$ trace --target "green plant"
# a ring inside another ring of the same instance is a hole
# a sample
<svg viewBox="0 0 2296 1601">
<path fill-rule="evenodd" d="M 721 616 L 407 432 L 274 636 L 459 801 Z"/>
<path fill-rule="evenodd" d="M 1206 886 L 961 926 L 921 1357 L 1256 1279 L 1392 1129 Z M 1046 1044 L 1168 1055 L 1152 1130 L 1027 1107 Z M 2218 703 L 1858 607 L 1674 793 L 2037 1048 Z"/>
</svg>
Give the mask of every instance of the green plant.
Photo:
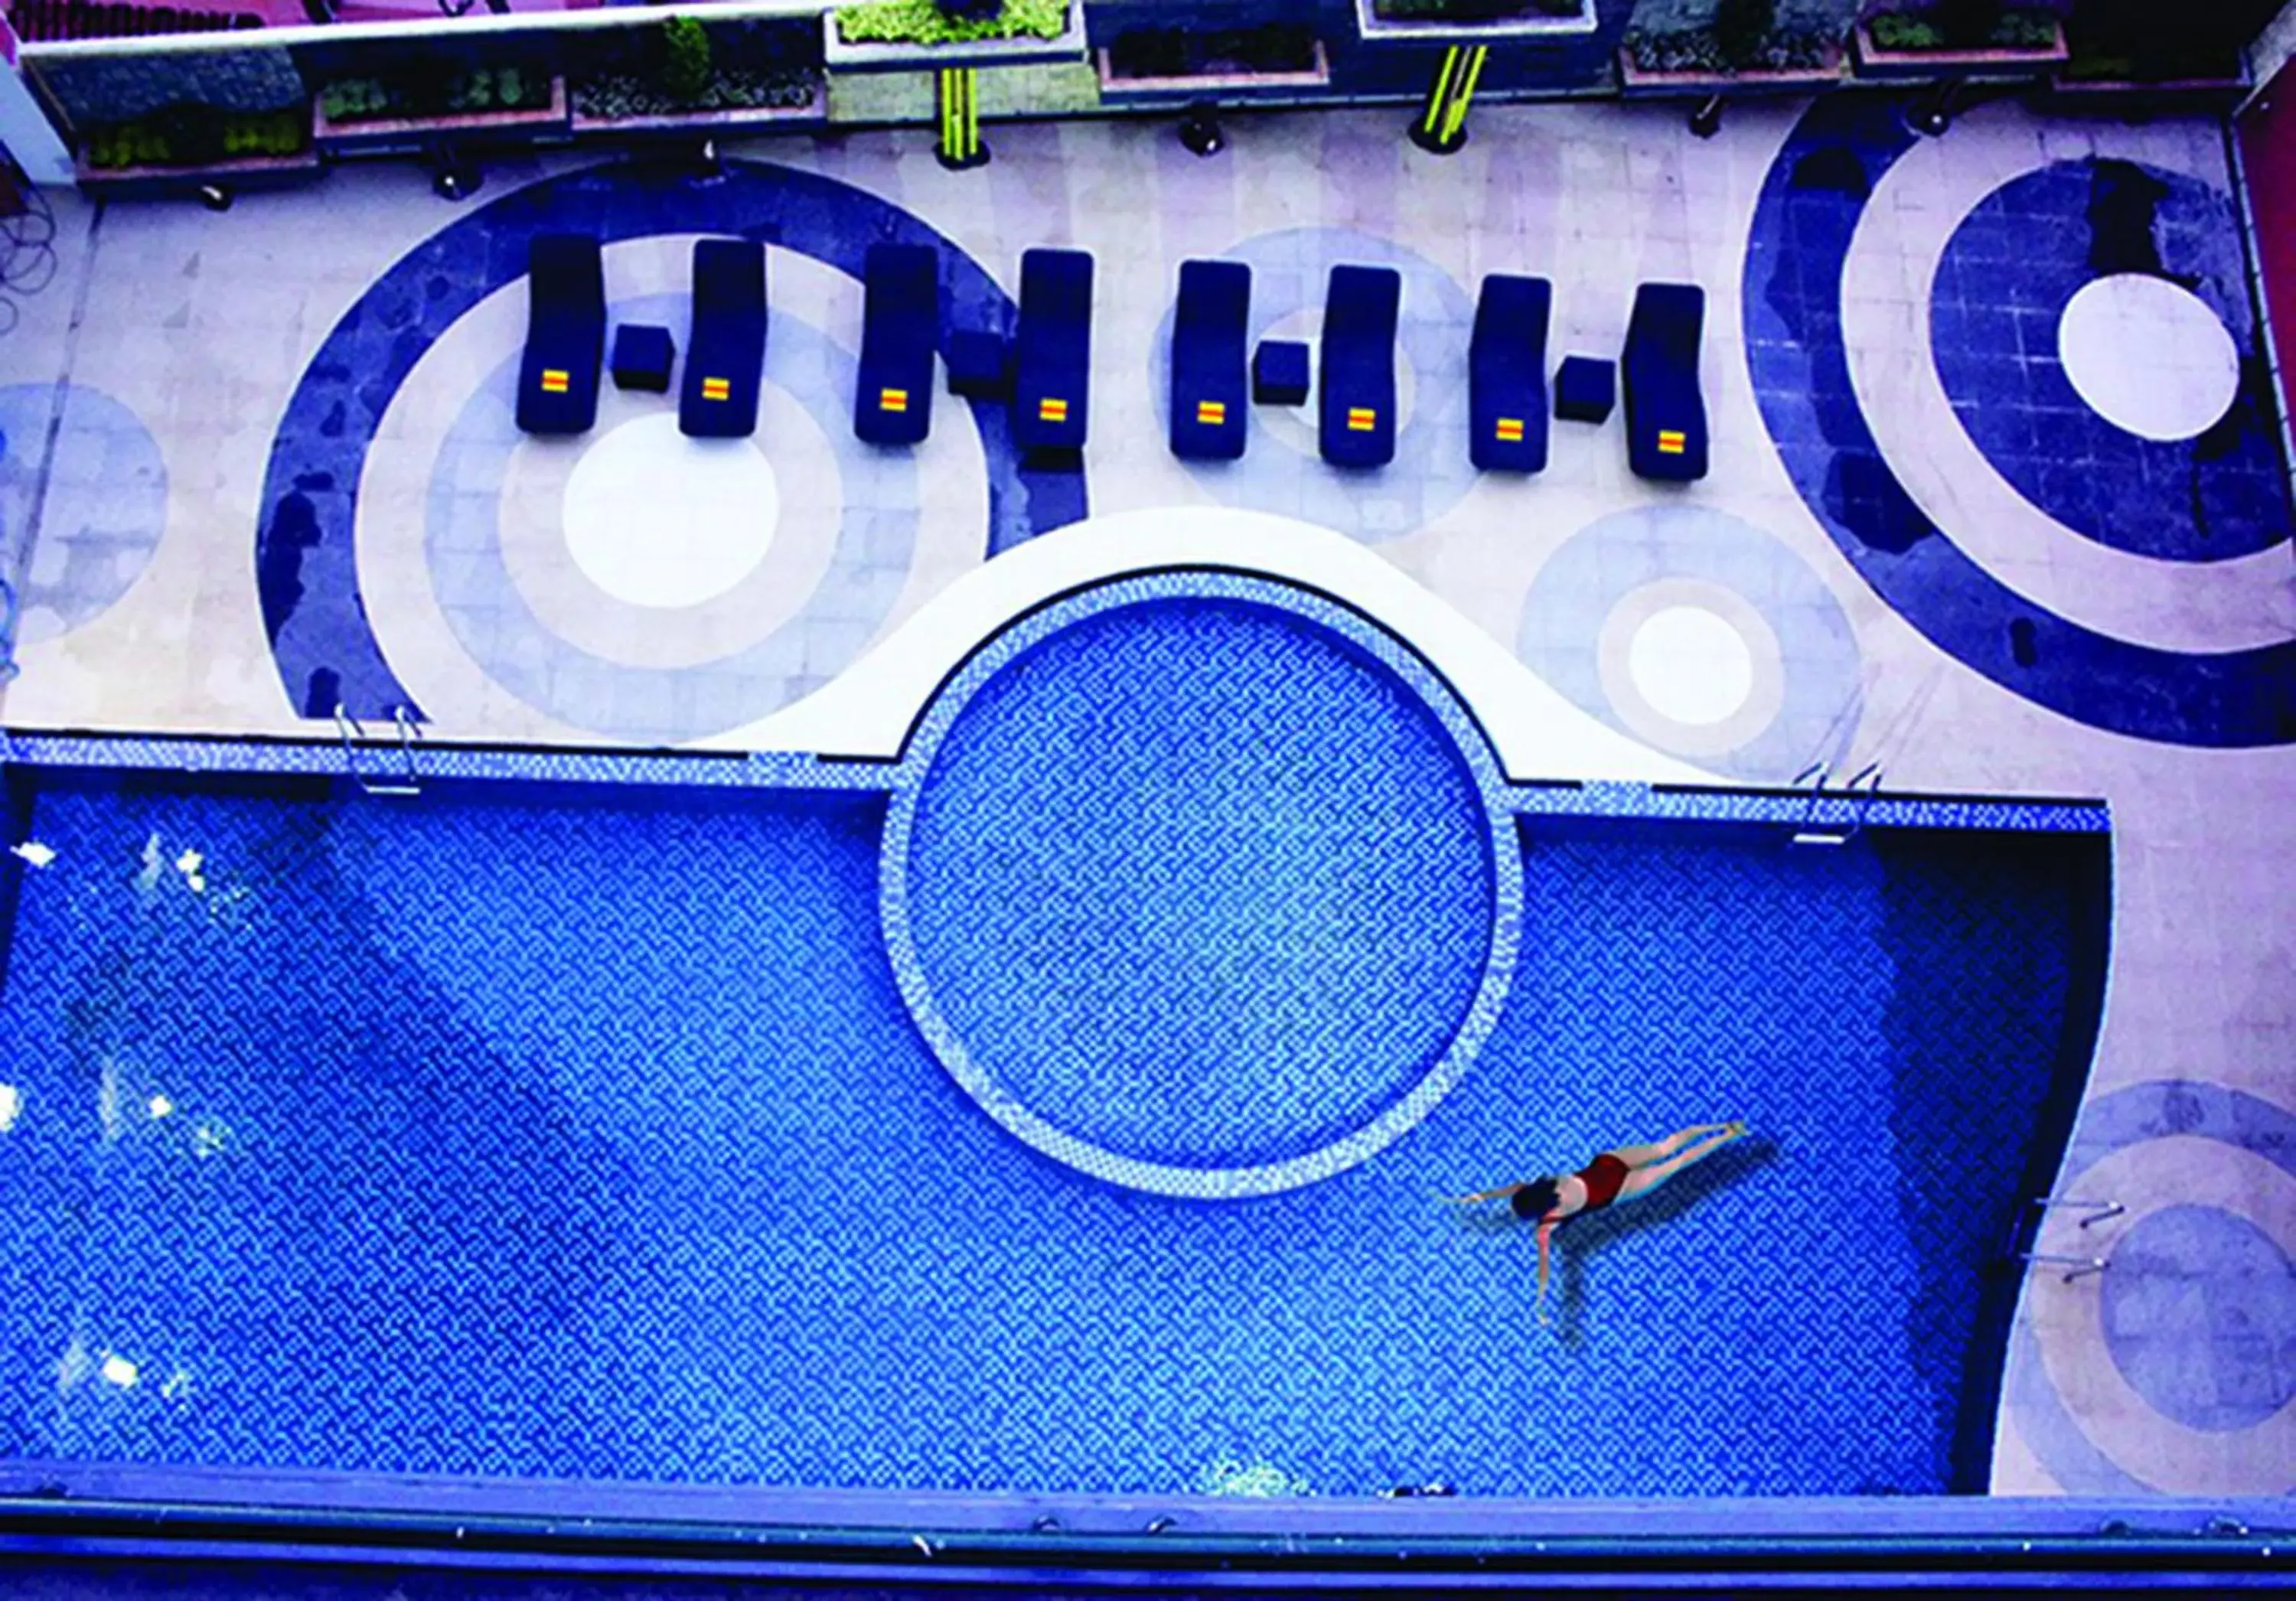
<svg viewBox="0 0 2296 1601">
<path fill-rule="evenodd" d="M 308 147 L 308 114 L 300 111 L 234 112 L 203 104 L 180 103 L 160 109 L 148 118 L 94 127 L 87 135 L 85 152 L 91 168 L 111 170 L 143 166 L 204 168 L 223 161 L 294 155 Z"/>
<path fill-rule="evenodd" d="M 653 75 L 607 73 L 577 80 L 571 90 L 575 107 L 586 119 L 674 118 L 682 113 L 765 109 L 795 109 L 812 103 L 822 80 L 819 72 L 808 68 L 779 67 L 762 70 L 728 68 L 717 70 L 701 93 L 689 101 L 674 100 Z"/>
<path fill-rule="evenodd" d="M 1943 30 L 1923 18 L 1904 13 L 1886 12 L 1874 15 L 1867 22 L 1868 32 L 1874 45 L 1882 49 L 1894 52 L 1937 51 L 1945 48 L 1947 41 Z"/>
<path fill-rule="evenodd" d="M 290 156 L 304 149 L 305 135 L 298 119 L 289 113 L 237 114 L 224 118 L 219 130 L 222 152 L 226 159 Z"/>
<path fill-rule="evenodd" d="M 903 43 L 924 45 L 1021 37 L 1058 38 L 1066 29 L 1067 0 L 1007 0 L 995 15 L 975 21 L 955 22 L 941 14 L 934 0 L 859 0 L 838 8 L 835 13 L 839 38 L 847 44 Z"/>
<path fill-rule="evenodd" d="M 1176 78 L 1208 75 L 1297 73 L 1311 70 L 1316 65 L 1315 37 L 1310 29 L 1295 24 L 1270 23 L 1250 28 L 1198 32 L 1177 29 L 1132 29 L 1118 36 L 1109 47 L 1111 75 L 1119 79 Z"/>
<path fill-rule="evenodd" d="M 76 126 L 124 125 L 153 116 L 173 104 L 187 101 L 222 110 L 257 112 L 308 104 L 309 93 L 289 50 L 236 42 L 226 48 L 48 61 L 39 66 L 39 78 Z"/>
<path fill-rule="evenodd" d="M 348 122 L 388 116 L 393 108 L 392 99 L 381 81 L 370 78 L 337 80 L 326 85 L 320 96 L 322 111 L 330 122 Z"/>
<path fill-rule="evenodd" d="M 702 24 L 692 18 L 672 16 L 662 24 L 663 61 L 662 85 L 673 99 L 689 103 L 701 99 L 710 84 L 712 65 L 710 40 Z"/>
<path fill-rule="evenodd" d="M 1630 29 L 1623 42 L 1636 66 L 1644 71 L 1721 77 L 1730 70 L 1711 29 L 1703 27 L 1659 29 Z"/>
<path fill-rule="evenodd" d="M 487 111 L 495 108 L 496 88 L 493 73 L 487 69 L 479 69 L 452 81 L 447 94 L 447 106 L 452 111 L 459 114 Z"/>
<path fill-rule="evenodd" d="M 1117 77 L 1136 78 L 1172 78 L 1188 74 L 1191 65 L 1187 34 L 1177 29 L 1133 29 L 1119 36 L 1110 46 L 1111 69 Z"/>
<path fill-rule="evenodd" d="M 1997 49 L 2024 51 L 2047 50 L 2056 45 L 2059 32 L 2055 12 L 2038 7 L 2005 7 L 1991 0 L 1936 0 L 1935 4 L 1917 9 L 1874 13 L 1866 21 L 1874 44 L 1885 50 L 1910 53 Z"/>
<path fill-rule="evenodd" d="M 1387 21 L 1437 21 L 1464 22 L 1512 21 L 1532 15 L 1566 16 L 1578 14 L 1578 0 L 1374 0 L 1374 15 Z"/>
<path fill-rule="evenodd" d="M 2014 49 L 2046 49 L 2056 44 L 2057 29 L 2055 20 L 2047 12 L 2026 10 L 2013 10 L 2003 12 L 1996 21 L 1988 37 L 1988 43 L 1997 48 Z"/>
<path fill-rule="evenodd" d="M 1747 70 L 1763 66 L 1764 50 L 1775 19 L 1775 0 L 1718 0 L 1715 12 L 1714 33 L 1718 52 L 1734 70 Z"/>
</svg>

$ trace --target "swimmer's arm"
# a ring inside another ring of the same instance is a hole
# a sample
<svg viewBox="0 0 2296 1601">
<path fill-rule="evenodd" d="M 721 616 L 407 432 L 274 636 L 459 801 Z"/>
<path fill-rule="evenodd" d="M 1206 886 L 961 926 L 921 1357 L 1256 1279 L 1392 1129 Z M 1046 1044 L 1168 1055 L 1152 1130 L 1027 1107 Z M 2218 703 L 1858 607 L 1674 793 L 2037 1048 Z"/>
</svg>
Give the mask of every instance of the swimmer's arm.
<svg viewBox="0 0 2296 1601">
<path fill-rule="evenodd" d="M 1525 1186 L 1518 1183 L 1495 1189 L 1466 1195 L 1446 1198 L 1455 1203 L 1472 1203 L 1509 1197 L 1524 1189 Z"/>
<path fill-rule="evenodd" d="M 1549 1244 L 1556 1223 L 1550 1220 L 1542 1222 L 1537 1232 L 1538 1257 L 1538 1313 L 1541 1326 L 1551 1326 L 1551 1319 L 1544 1308 L 1549 1280 Z"/>
</svg>

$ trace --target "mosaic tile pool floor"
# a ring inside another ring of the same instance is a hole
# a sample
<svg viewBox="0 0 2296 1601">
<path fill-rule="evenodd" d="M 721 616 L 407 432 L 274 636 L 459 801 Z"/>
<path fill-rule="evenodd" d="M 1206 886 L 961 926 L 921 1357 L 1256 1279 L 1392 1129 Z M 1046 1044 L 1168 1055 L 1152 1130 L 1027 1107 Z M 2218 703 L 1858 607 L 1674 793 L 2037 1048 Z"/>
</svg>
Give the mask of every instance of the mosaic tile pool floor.
<svg viewBox="0 0 2296 1601">
<path fill-rule="evenodd" d="M 1939 1493 L 1948 1489 L 1985 1232 L 2015 1184 L 1986 1154 L 2026 1142 L 2064 1021 L 2070 865 L 2048 841 L 1918 833 L 1823 855 L 1742 844 L 1528 838 L 1525 965 L 1474 1072 L 1412 1135 L 1357 1169 L 1269 1198 L 1205 1203 L 1090 1181 L 996 1129 L 925 1050 L 874 948 L 880 802 L 864 796 L 375 803 L 61 789 L 37 797 L 29 823 L 59 859 L 24 886 L 0 1045 L 22 1077 L 0 1280 L 9 1290 L 0 1455 L 82 1460 L 868 1487 L 1355 1493 L 1443 1477 L 1470 1494 Z M 1581 1224 L 1562 1253 L 1558 1334 L 1529 1321 L 1528 1235 L 1457 1217 L 1435 1198 L 1569 1157 L 1581 1129 L 1657 1133 L 1727 1105 L 1763 1132 L 1646 1201 Z M 1184 1103 L 1226 1020 L 1173 1021 L 1133 1095 Z M 1299 1052 L 1259 1089 L 1259 1116 L 1312 1117 L 1332 1061 Z M 1024 1013 L 1032 973 L 1016 966 L 982 1003 Z M 1707 1420 L 1692 1431 L 1642 1427 L 1694 1392 Z"/>
<path fill-rule="evenodd" d="M 2026 1283 L 1995 1424 L 1997 1492 L 2284 1493 L 2296 1489 L 2296 579 L 2224 127 L 2207 118 L 2098 124 L 1975 106 L 1940 140 L 1915 140 L 1886 96 L 1741 109 L 1706 143 L 1668 111 L 1608 106 L 1480 109 L 1467 150 L 1446 161 L 1411 150 L 1383 114 L 1236 117 L 1223 156 L 1198 161 L 1148 121 L 998 128 L 990 168 L 945 174 L 914 131 L 755 144 L 718 186 L 574 159 L 492 170 L 475 205 L 445 206 L 404 168 L 348 167 L 312 191 L 247 199 L 232 211 L 59 201 L 58 275 L 0 344 L 0 553 L 23 581 L 22 674 L 0 707 L 10 727 L 303 734 L 338 695 L 370 716 L 403 699 L 443 738 L 891 754 L 929 689 L 1006 620 L 1080 582 L 1178 562 L 1217 562 L 1305 582 L 1396 629 L 1461 690 L 1509 776 L 1783 782 L 1816 759 L 1841 776 L 1878 762 L 1893 790 L 2101 796 L 2113 808 L 2113 942 L 2105 1021 L 2064 1172 L 2122 1198 L 2103 1281 Z M 690 234 L 746 228 L 774 238 L 766 426 L 736 476 L 780 513 L 701 538 L 668 527 L 681 457 L 651 398 L 613 396 L 586 443 L 518 442 L 497 381 L 521 333 L 518 231 L 566 219 L 603 231 L 617 315 L 676 324 Z M 1080 475 L 1022 472 L 995 415 L 947 406 L 914 457 L 862 451 L 847 424 L 861 245 L 896 235 L 945 239 L 966 257 L 965 306 L 994 316 L 1031 244 L 1095 253 L 1095 432 Z M 1404 418 L 1394 466 L 1367 480 L 1323 469 L 1300 416 L 1257 408 L 1248 456 L 1231 469 L 1178 463 L 1161 448 L 1160 351 L 1178 260 L 1217 254 L 1255 267 L 1254 333 L 1312 338 L 1316 287 L 1334 262 L 1388 263 L 1404 273 Z M 1456 415 L 1474 285 L 1490 270 L 1554 279 L 1554 352 L 1615 353 L 1636 281 L 1703 284 L 1715 472 L 1686 492 L 1632 480 L 1616 431 L 1557 423 L 1549 471 L 1528 481 L 1472 473 Z M 631 535 L 621 546 L 568 514 L 568 494 Z M 2058 1218 L 2044 1248 L 2099 1243 Z"/>
</svg>

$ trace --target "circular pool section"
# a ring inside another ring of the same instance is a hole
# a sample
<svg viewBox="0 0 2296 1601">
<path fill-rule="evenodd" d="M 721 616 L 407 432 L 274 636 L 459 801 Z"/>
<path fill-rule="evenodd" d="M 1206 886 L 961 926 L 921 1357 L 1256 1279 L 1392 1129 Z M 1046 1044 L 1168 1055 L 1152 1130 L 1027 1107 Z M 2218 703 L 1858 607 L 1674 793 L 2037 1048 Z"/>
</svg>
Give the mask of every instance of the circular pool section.
<svg viewBox="0 0 2296 1601">
<path fill-rule="evenodd" d="M 1036 1148 L 1105 1179 L 1163 1193 L 1218 1199 L 1291 1188 L 1354 1165 L 1409 1130 L 1456 1081 L 1496 1017 L 1512 971 L 1521 865 L 1487 745 L 1442 685 L 1398 642 L 1333 604 L 1276 583 L 1196 573 L 1111 583 L 1062 603 L 1009 630 L 959 673 L 919 730 L 889 818 L 882 891 L 886 935 L 906 1000 L 941 1061 L 985 1112 Z"/>
</svg>

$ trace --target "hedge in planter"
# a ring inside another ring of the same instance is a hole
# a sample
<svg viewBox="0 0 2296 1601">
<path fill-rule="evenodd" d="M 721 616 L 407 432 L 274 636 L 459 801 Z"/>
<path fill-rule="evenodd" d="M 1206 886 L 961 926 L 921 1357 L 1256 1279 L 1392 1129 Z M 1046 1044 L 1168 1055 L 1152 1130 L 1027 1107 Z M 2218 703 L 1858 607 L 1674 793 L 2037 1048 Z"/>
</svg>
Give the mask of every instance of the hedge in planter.
<svg viewBox="0 0 2296 1601">
<path fill-rule="evenodd" d="M 1835 65 L 1851 19 L 1852 4 L 1845 0 L 1644 0 L 1636 9 L 1624 43 L 1636 66 L 1645 72 L 1681 74 L 1719 78 L 1748 72 L 1816 72 Z"/>
<path fill-rule="evenodd" d="M 839 8 L 834 13 L 840 39 L 846 44 L 893 43 L 926 45 L 1030 37 L 1056 40 L 1066 29 L 1068 7 L 1064 0 L 1006 0 L 995 14 L 977 21 L 953 20 L 942 12 L 934 0 L 862 0 Z"/>
<path fill-rule="evenodd" d="M 220 111 L 255 114 L 308 104 L 309 90 L 285 48 L 247 45 L 217 50 L 41 61 L 37 74 L 73 123 L 79 127 L 133 122 L 187 102 Z"/>
<path fill-rule="evenodd" d="M 1942 0 L 1937 4 L 1874 12 L 1866 20 L 1867 31 L 1874 45 L 1883 50 L 1899 53 L 2044 50 L 2056 44 L 2058 13 L 2038 6 L 2006 6 L 1991 0 Z"/>
<path fill-rule="evenodd" d="M 1528 18 L 1578 15 L 1581 8 L 1576 0 L 1374 0 L 1373 14 L 1382 21 L 1473 22 L 1517 21 Z"/>
<path fill-rule="evenodd" d="M 1177 29 L 1136 29 L 1118 36 L 1110 47 L 1110 70 L 1117 79 L 1161 79 L 1210 75 L 1244 76 L 1308 72 L 1316 66 L 1315 37 L 1309 28 L 1275 22 L 1250 29 L 1203 32 Z"/>
<path fill-rule="evenodd" d="M 417 76 L 393 83 L 377 78 L 346 79 L 330 83 L 321 94 L 321 110 L 331 123 L 348 125 L 374 120 L 471 116 L 493 111 L 517 111 L 543 109 L 551 103 L 549 78 L 512 66 L 478 69 L 455 76 Z"/>
<path fill-rule="evenodd" d="M 308 144 L 307 119 L 295 111 L 239 113 L 201 105 L 170 106 L 145 119 L 91 127 L 83 152 L 92 170 L 111 170 L 140 166 L 202 168 L 257 157 L 286 157 L 300 154 Z"/>
<path fill-rule="evenodd" d="M 692 112 L 801 108 L 813 102 L 821 81 L 818 29 L 767 21 L 691 25 L 701 31 L 706 55 L 670 44 L 675 35 L 668 26 L 600 36 L 586 69 L 572 87 L 575 110 L 585 118 L 605 120 L 673 117 Z M 673 48 L 685 50 L 685 60 L 704 69 L 698 79 L 681 67 L 673 84 Z"/>
<path fill-rule="evenodd" d="M 2260 1 L 2210 0 L 2206 6 L 2185 6 L 2170 12 L 2152 0 L 2084 0 L 2065 21 L 2071 58 L 2061 76 L 2072 80 L 2163 81 L 2183 79 L 2236 80 L 2243 74 L 2243 48 L 2270 18 L 2274 7 Z"/>
</svg>

